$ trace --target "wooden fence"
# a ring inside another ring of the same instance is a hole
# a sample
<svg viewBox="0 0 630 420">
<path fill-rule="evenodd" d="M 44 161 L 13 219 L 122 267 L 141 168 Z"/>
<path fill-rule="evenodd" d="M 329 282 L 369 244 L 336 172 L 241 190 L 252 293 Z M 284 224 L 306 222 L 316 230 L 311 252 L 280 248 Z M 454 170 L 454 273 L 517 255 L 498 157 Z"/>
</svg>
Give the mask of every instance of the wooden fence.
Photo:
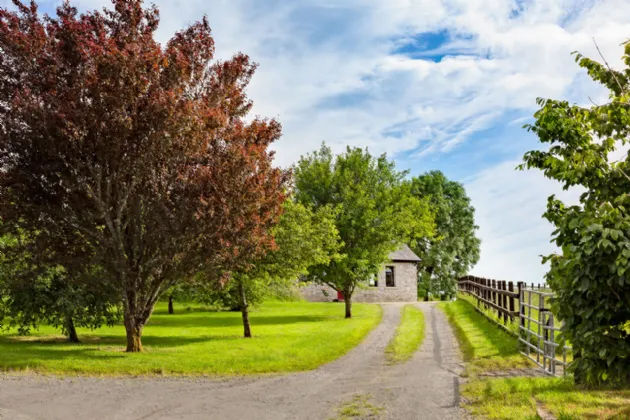
<svg viewBox="0 0 630 420">
<path fill-rule="evenodd" d="M 525 287 L 524 283 L 518 282 L 515 287 L 514 282 L 510 282 L 483 278 L 472 276 L 466 276 L 459 279 L 458 284 L 458 290 L 475 298 L 477 302 L 478 307 L 484 306 L 485 308 L 497 311 L 497 316 L 505 325 L 509 321 L 513 322 L 520 315 L 518 302 L 521 290 Z"/>
<path fill-rule="evenodd" d="M 556 376 L 566 373 L 566 369 L 568 365 L 567 355 L 571 353 L 571 348 L 563 344 L 556 343 L 555 336 L 560 330 L 554 321 L 554 316 L 547 305 L 545 300 L 554 295 L 548 292 L 546 285 L 536 285 L 532 284 L 530 289 L 523 281 L 517 283 L 483 278 L 472 276 L 466 276 L 459 279 L 458 284 L 459 292 L 473 297 L 476 301 L 478 309 L 483 313 L 482 309 L 497 311 L 498 323 L 518 322 L 518 334 L 519 342 L 524 346 L 520 352 L 542 368 L 545 373 Z"/>
</svg>

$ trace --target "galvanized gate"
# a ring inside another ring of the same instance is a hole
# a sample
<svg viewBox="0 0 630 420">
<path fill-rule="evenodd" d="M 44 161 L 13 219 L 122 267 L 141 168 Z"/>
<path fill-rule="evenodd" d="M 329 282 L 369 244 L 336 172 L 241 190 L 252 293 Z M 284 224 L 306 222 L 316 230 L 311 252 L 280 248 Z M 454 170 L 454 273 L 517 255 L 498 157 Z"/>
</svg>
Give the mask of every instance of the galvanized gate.
<svg viewBox="0 0 630 420">
<path fill-rule="evenodd" d="M 522 344 L 521 353 L 538 365 L 547 374 L 555 376 L 565 375 L 572 356 L 572 348 L 557 342 L 557 334 L 560 330 L 548 305 L 548 299 L 554 295 L 548 292 L 533 289 L 521 288 L 520 293 L 520 328 L 519 340 Z"/>
</svg>

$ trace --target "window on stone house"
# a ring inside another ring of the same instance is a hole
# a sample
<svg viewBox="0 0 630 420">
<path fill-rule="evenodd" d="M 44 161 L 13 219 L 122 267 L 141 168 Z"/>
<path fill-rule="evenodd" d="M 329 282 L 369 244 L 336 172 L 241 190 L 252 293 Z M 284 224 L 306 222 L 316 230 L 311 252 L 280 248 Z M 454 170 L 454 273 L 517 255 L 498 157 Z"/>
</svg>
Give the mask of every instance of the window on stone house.
<svg viewBox="0 0 630 420">
<path fill-rule="evenodd" d="M 395 274 L 394 267 L 392 266 L 385 266 L 385 271 L 386 287 L 395 287 Z"/>
</svg>

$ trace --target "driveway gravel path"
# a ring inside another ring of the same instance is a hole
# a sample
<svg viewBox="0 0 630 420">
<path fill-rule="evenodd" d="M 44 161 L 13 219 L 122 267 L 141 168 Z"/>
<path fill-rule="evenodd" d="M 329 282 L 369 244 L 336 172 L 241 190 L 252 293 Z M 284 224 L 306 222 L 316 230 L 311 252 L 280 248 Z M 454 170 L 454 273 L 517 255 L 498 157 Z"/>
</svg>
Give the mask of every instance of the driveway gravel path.
<svg viewBox="0 0 630 420">
<path fill-rule="evenodd" d="M 461 365 L 456 341 L 444 314 L 432 303 L 418 303 L 426 318 L 426 336 L 422 347 L 408 363 L 388 366 L 384 356 L 384 349 L 393 335 L 400 320 L 401 304 L 383 304 L 383 320 L 362 343 L 340 359 L 312 371 L 285 375 L 237 378 L 221 380 L 200 379 L 135 378 L 119 379 L 81 378 L 60 378 L 30 375 L 0 375 L 0 419 L 23 420 L 45 419 L 56 420 L 80 419 L 135 420 L 146 419 L 157 420 L 176 419 L 189 420 L 206 419 L 270 420 L 293 419 L 321 420 L 335 418 L 337 407 L 359 395 L 371 395 L 371 403 L 384 409 L 374 418 L 391 419 L 437 419 L 444 420 L 461 418 L 458 393 Z"/>
</svg>

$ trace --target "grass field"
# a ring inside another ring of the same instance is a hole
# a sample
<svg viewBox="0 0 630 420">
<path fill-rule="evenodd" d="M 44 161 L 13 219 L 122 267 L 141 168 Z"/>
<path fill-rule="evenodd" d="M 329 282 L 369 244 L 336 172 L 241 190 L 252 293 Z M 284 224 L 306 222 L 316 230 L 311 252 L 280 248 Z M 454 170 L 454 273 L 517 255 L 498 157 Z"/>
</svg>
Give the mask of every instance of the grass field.
<svg viewBox="0 0 630 420">
<path fill-rule="evenodd" d="M 499 420 L 537 420 L 541 418 L 537 411 L 550 413 L 559 420 L 597 419 L 620 420 L 630 418 L 630 391 L 590 390 L 577 388 L 570 379 L 543 377 L 519 377 L 496 379 L 480 379 L 475 375 L 487 371 L 498 371 L 529 366 L 534 366 L 519 354 L 516 338 L 506 332 L 475 310 L 473 305 L 462 299 L 455 302 L 441 304 L 455 330 L 467 364 L 466 372 L 473 378 L 461 388 L 461 395 L 467 403 L 465 407 L 476 418 Z"/>
<path fill-rule="evenodd" d="M 504 331 L 484 316 L 475 310 L 474 306 L 463 300 L 440 303 L 440 307 L 444 310 L 451 324 L 454 328 L 464 359 L 467 363 L 465 375 L 473 375 L 487 371 L 504 370 L 527 367 L 533 365 L 519 353 L 517 338 Z"/>
<path fill-rule="evenodd" d="M 386 355 L 388 360 L 392 363 L 399 363 L 410 359 L 422 343 L 425 333 L 425 323 L 423 311 L 412 305 L 406 305 L 401 309 L 402 313 L 401 322 L 396 331 L 395 335 L 386 348 Z"/>
<path fill-rule="evenodd" d="M 265 303 L 250 315 L 254 339 L 242 339 L 241 313 L 205 311 L 202 307 L 193 305 L 186 311 L 182 305 L 176 306 L 176 315 L 168 315 L 166 304 L 159 303 L 143 334 L 144 354 L 125 354 L 125 331 L 122 325 L 93 331 L 78 329 L 81 344 L 67 344 L 55 329 L 44 326 L 25 338 L 9 333 L 0 334 L 0 371 L 30 371 L 60 374 L 103 375 L 218 375 L 251 374 L 309 370 L 339 357 L 358 344 L 381 319 L 381 309 L 378 305 L 353 304 L 353 319 L 345 320 L 343 304 L 298 302 L 286 303 Z"/>
<path fill-rule="evenodd" d="M 469 401 L 467 407 L 472 414 L 479 418 L 510 420 L 539 420 L 537 409 L 541 408 L 559 420 L 603 419 L 612 420 L 624 420 L 630 418 L 630 390 L 620 391 L 600 391 L 577 389 L 569 379 L 551 378 L 506 378 L 480 381 L 473 381 L 463 386 L 462 396 Z"/>
</svg>

